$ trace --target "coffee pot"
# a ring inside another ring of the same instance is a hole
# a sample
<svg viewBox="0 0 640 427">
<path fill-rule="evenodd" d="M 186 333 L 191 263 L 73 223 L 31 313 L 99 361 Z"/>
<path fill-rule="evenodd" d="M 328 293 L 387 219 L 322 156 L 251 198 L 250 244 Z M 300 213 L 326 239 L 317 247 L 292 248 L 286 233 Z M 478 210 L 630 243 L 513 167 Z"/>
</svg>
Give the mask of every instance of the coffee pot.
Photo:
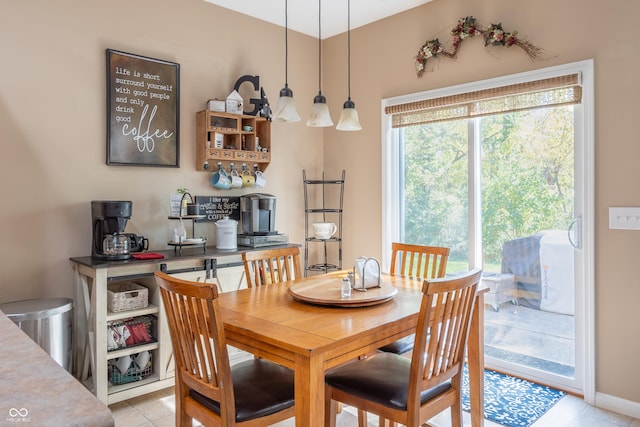
<svg viewBox="0 0 640 427">
<path fill-rule="evenodd" d="M 130 239 L 126 234 L 122 233 L 116 233 L 106 236 L 103 240 L 102 247 L 102 251 L 105 255 L 114 256 L 128 255 L 130 252 Z"/>
</svg>

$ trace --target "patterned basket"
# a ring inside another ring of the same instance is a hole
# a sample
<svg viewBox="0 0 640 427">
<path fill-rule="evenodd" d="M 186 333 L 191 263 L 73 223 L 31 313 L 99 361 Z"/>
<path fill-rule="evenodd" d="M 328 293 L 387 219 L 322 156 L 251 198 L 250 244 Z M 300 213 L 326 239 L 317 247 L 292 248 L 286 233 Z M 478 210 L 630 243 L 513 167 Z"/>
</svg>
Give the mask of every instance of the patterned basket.
<svg viewBox="0 0 640 427">
<path fill-rule="evenodd" d="M 109 284 L 107 287 L 107 307 L 112 312 L 119 312 L 145 308 L 148 306 L 148 289 L 145 287 L 133 282 L 121 282 L 119 283 Z"/>
</svg>

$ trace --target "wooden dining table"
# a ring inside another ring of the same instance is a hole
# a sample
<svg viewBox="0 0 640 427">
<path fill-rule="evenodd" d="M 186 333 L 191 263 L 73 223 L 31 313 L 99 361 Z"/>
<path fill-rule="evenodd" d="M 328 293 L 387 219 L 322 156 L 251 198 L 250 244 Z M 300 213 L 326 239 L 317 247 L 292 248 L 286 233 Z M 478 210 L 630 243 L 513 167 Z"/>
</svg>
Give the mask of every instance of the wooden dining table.
<svg viewBox="0 0 640 427">
<path fill-rule="evenodd" d="M 295 422 L 297 427 L 316 427 L 324 425 L 324 377 L 327 370 L 371 352 L 382 346 L 414 333 L 421 301 L 421 283 L 411 279 L 387 275 L 383 275 L 383 281 L 396 287 L 398 291 L 392 298 L 378 304 L 362 306 L 338 306 L 320 303 L 310 303 L 293 297 L 288 291 L 289 286 L 322 287 L 331 292 L 339 291 L 342 279 L 347 272 L 335 272 L 327 274 L 309 277 L 290 282 L 249 288 L 220 294 L 218 301 L 221 310 L 227 342 L 230 345 L 291 368 L 294 372 L 295 384 Z M 467 347 L 472 427 L 483 426 L 484 355 L 483 346 L 483 290 L 476 293 L 476 300 Z"/>
</svg>

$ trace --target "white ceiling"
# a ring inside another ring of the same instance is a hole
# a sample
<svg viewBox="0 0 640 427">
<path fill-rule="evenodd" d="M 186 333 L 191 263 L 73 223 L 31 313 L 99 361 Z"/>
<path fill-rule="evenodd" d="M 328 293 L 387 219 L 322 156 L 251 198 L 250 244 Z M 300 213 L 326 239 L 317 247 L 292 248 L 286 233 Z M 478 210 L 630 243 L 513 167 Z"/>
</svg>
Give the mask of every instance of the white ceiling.
<svg viewBox="0 0 640 427">
<path fill-rule="evenodd" d="M 433 0 L 351 0 L 351 29 L 356 28 L 432 1 Z M 284 27 L 285 23 L 285 0 L 204 0 L 210 3 Z M 318 0 L 290 0 L 288 4 L 288 28 L 314 37 L 318 37 Z M 343 0 L 322 0 L 322 26 L 321 31 L 322 39 L 347 31 L 347 2 Z"/>
</svg>

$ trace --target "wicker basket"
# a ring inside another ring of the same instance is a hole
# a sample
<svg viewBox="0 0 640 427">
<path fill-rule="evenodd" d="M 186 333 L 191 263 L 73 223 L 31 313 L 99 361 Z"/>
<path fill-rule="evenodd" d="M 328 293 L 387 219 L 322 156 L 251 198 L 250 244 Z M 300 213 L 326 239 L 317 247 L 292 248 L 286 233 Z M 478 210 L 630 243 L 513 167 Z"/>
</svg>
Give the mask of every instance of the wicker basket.
<svg viewBox="0 0 640 427">
<path fill-rule="evenodd" d="M 108 285 L 107 288 L 107 307 L 112 312 L 120 312 L 144 308 L 148 306 L 148 289 L 145 287 L 133 282 L 121 282 Z"/>
</svg>

